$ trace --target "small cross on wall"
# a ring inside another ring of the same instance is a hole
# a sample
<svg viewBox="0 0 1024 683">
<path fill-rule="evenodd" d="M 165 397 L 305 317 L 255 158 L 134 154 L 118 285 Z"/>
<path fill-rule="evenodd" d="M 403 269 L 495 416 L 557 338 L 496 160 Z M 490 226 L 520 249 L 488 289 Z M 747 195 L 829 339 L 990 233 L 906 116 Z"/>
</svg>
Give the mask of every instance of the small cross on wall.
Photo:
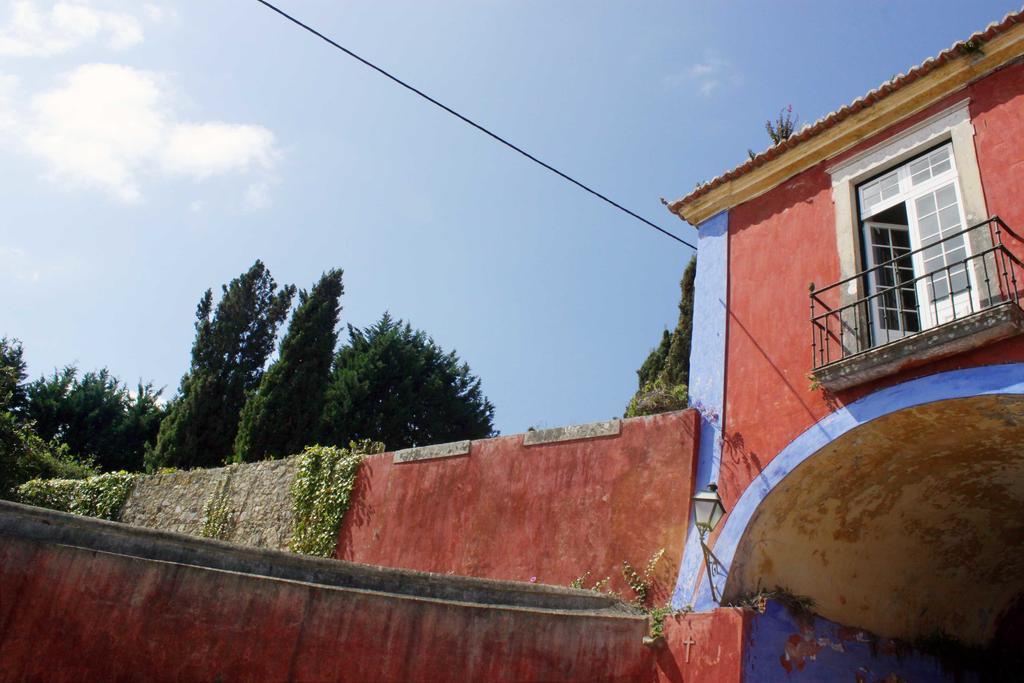
<svg viewBox="0 0 1024 683">
<path fill-rule="evenodd" d="M 685 662 L 688 663 L 690 662 L 690 647 L 696 643 L 692 638 L 692 635 L 688 634 L 687 638 L 683 643 L 686 647 L 685 658 Z"/>
</svg>

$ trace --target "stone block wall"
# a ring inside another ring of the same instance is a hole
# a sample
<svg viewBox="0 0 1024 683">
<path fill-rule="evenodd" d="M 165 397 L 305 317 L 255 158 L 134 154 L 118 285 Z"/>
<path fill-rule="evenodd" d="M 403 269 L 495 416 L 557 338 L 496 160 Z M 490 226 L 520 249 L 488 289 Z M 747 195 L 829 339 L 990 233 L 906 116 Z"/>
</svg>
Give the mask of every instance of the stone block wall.
<svg viewBox="0 0 1024 683">
<path fill-rule="evenodd" d="M 296 472 L 297 462 L 294 456 L 286 459 L 228 466 L 220 468 L 165 473 L 140 477 L 121 512 L 120 521 L 132 525 L 198 536 L 202 535 L 208 505 L 226 511 L 225 531 L 217 536 L 222 540 L 257 547 L 286 550 L 291 537 L 292 523 L 292 506 L 291 485 Z"/>
</svg>

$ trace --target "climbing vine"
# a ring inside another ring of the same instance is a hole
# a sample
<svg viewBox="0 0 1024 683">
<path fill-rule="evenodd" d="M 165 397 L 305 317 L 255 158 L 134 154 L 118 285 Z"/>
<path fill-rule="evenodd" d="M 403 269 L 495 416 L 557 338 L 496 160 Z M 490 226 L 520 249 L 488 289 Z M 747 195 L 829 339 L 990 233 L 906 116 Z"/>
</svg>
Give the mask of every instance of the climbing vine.
<svg viewBox="0 0 1024 683">
<path fill-rule="evenodd" d="M 689 611 L 688 609 L 675 609 L 669 603 L 661 607 L 651 609 L 647 612 L 650 619 L 650 636 L 656 639 L 664 635 L 664 623 L 666 618 Z"/>
<path fill-rule="evenodd" d="M 204 522 L 200 533 L 203 537 L 224 540 L 230 533 L 234 525 L 234 521 L 229 504 L 230 500 L 229 491 L 233 471 L 230 465 L 218 484 L 217 489 L 204 506 Z"/>
<path fill-rule="evenodd" d="M 360 464 L 366 455 L 384 452 L 384 447 L 382 443 L 364 440 L 350 443 L 349 448 L 314 446 L 307 447 L 298 457 L 297 472 L 292 486 L 293 510 L 293 532 L 289 547 L 293 552 L 324 557 L 332 556 L 336 545 L 338 529 L 348 506 Z"/>
<path fill-rule="evenodd" d="M 36 479 L 23 483 L 17 490 L 17 500 L 22 503 L 82 515 L 111 520 L 116 520 L 133 487 L 136 475 L 123 471 L 119 471 L 92 476 L 85 479 Z"/>
<path fill-rule="evenodd" d="M 665 548 L 661 548 L 652 555 L 641 573 L 637 572 L 628 561 L 624 560 L 622 564 L 622 574 L 624 579 L 633 591 L 635 596 L 634 603 L 641 608 L 647 605 L 650 590 L 653 583 L 653 572 L 665 553 Z"/>
</svg>

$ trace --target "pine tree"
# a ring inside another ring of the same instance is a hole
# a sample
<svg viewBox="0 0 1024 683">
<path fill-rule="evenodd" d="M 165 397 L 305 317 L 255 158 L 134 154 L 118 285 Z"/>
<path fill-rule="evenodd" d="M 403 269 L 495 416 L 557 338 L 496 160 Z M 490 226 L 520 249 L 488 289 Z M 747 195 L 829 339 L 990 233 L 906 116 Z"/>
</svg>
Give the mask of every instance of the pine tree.
<svg viewBox="0 0 1024 683">
<path fill-rule="evenodd" d="M 638 390 L 627 406 L 625 417 L 632 417 L 686 408 L 689 379 L 689 361 L 691 345 L 693 320 L 694 287 L 696 268 L 696 257 L 688 263 L 680 282 L 681 297 L 679 305 L 679 316 L 676 327 L 671 334 L 665 329 L 658 347 L 652 350 L 637 373 L 638 377 Z"/>
<path fill-rule="evenodd" d="M 299 452 L 307 445 L 312 445 L 322 410 L 338 335 L 336 330 L 341 309 L 340 300 L 343 293 L 342 270 L 336 269 L 325 273 L 308 294 L 304 291 L 299 293 L 299 303 L 281 345 L 279 357 L 264 374 L 258 389 L 246 402 L 235 443 L 235 457 L 241 461 L 255 461 L 269 456 L 280 457 Z"/>
<path fill-rule="evenodd" d="M 277 292 L 277 285 L 263 263 L 257 260 L 249 270 L 222 287 L 222 296 L 214 311 L 212 291 L 207 290 L 197 307 L 196 334 L 189 371 L 183 376 L 178 396 L 169 407 L 168 415 L 161 424 L 156 446 L 146 462 L 150 467 L 170 465 L 180 467 L 218 465 L 232 454 L 241 412 L 248 392 L 255 390 L 259 384 L 266 360 L 272 350 L 277 329 L 287 315 L 296 288 L 289 285 Z"/>
<path fill-rule="evenodd" d="M 468 365 L 460 361 L 454 351 L 446 353 L 427 335 L 385 313 L 378 323 L 362 330 L 349 326 L 349 342 L 336 355 L 327 394 L 321 430 L 321 444 L 340 445 L 363 439 L 381 441 L 390 449 L 492 436 L 494 407 L 482 392 L 480 380 L 472 374 Z"/>
</svg>

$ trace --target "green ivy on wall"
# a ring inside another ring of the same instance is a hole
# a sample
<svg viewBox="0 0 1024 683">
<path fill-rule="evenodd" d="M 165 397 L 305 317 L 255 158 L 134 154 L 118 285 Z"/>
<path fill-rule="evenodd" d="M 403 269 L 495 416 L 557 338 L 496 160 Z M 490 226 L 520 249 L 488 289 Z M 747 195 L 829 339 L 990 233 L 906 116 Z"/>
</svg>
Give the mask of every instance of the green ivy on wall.
<svg viewBox="0 0 1024 683">
<path fill-rule="evenodd" d="M 109 520 L 116 520 L 133 487 L 137 475 L 123 471 L 118 471 L 89 477 L 84 479 L 36 479 L 23 483 L 17 490 L 17 500 L 22 503 L 82 515 L 96 517 Z"/>
<path fill-rule="evenodd" d="M 341 521 L 350 504 L 350 499 L 360 465 L 366 455 L 384 452 L 384 447 L 382 443 L 363 440 L 358 442 L 351 442 L 348 449 L 325 446 L 309 446 L 299 455 L 296 475 L 292 486 L 293 508 L 293 532 L 289 547 L 293 552 L 323 557 L 333 556 L 337 541 L 337 535 Z"/>
<path fill-rule="evenodd" d="M 200 535 L 207 538 L 222 540 L 226 539 L 234 527 L 234 519 L 229 505 L 230 501 L 229 490 L 234 466 L 229 466 L 217 486 L 216 490 L 204 507 L 204 520 Z"/>
</svg>

